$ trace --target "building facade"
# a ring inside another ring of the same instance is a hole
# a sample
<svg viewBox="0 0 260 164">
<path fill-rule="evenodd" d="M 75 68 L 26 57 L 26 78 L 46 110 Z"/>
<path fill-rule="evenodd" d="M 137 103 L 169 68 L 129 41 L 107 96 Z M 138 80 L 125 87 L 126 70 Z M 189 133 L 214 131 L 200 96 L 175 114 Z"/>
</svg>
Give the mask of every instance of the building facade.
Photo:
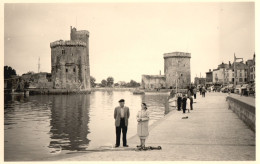
<svg viewBox="0 0 260 164">
<path fill-rule="evenodd" d="M 161 89 L 166 87 L 166 83 L 165 76 L 163 75 L 142 75 L 142 80 L 141 87 L 144 89 Z"/>
<path fill-rule="evenodd" d="M 89 36 L 89 32 L 85 30 L 81 31 L 77 31 L 76 28 L 71 28 L 71 40 L 60 40 L 50 43 L 51 51 L 51 64 L 52 68 L 51 70 L 52 76 L 53 88 L 58 89 L 71 89 L 90 90 L 90 78 L 89 55 L 89 46 L 88 40 Z"/>
<path fill-rule="evenodd" d="M 201 86 L 205 86 L 206 84 L 206 78 L 202 78 L 196 77 L 194 79 L 194 85 L 196 86 L 200 85 Z"/>
<path fill-rule="evenodd" d="M 213 73 L 210 68 L 208 73 L 207 71 L 206 74 L 206 80 L 205 85 L 207 86 L 211 86 L 213 83 Z"/>
</svg>

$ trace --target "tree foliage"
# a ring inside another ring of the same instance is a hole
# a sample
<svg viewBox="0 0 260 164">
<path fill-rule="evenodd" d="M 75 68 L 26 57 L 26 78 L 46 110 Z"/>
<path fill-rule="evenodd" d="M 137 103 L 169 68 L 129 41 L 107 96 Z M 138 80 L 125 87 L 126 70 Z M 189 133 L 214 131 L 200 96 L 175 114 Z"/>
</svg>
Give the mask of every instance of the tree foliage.
<svg viewBox="0 0 260 164">
<path fill-rule="evenodd" d="M 5 79 L 9 78 L 13 75 L 17 75 L 16 72 L 16 70 L 9 66 L 4 66 L 4 77 Z"/>
<path fill-rule="evenodd" d="M 101 86 L 104 87 L 108 86 L 107 85 L 107 82 L 104 78 L 101 82 Z"/>
<path fill-rule="evenodd" d="M 108 87 L 112 87 L 114 83 L 114 78 L 110 76 L 110 77 L 107 78 L 107 85 Z"/>
<path fill-rule="evenodd" d="M 97 80 L 92 76 L 90 76 L 91 87 L 95 87 L 96 85 L 95 81 Z"/>
</svg>

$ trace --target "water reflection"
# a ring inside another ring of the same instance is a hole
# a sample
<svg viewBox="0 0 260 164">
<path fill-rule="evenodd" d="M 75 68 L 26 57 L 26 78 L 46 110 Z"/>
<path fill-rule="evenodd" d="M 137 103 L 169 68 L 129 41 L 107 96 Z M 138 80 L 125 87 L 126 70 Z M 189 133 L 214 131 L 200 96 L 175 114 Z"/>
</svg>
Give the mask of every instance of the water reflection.
<svg viewBox="0 0 260 164">
<path fill-rule="evenodd" d="M 86 148 L 90 141 L 87 137 L 88 133 L 90 133 L 88 127 L 89 119 L 90 99 L 90 95 L 61 95 L 59 96 L 53 96 L 52 99 L 53 105 L 51 109 L 51 118 L 50 122 L 51 128 L 50 130 L 51 134 L 51 141 L 49 147 L 54 148 L 60 147 L 64 150 L 81 150 Z"/>
</svg>

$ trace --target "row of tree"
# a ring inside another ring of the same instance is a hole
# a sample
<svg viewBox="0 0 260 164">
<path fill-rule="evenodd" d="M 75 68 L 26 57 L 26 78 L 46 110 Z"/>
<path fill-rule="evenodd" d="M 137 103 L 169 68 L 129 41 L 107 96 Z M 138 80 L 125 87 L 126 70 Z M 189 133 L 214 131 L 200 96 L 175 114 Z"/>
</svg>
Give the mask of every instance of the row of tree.
<svg viewBox="0 0 260 164">
<path fill-rule="evenodd" d="M 140 85 L 141 84 L 133 80 L 129 81 L 131 82 L 126 82 L 122 81 L 117 83 L 114 83 L 114 78 L 110 76 L 105 79 L 101 80 L 101 83 L 99 84 L 96 83 L 96 80 L 92 75 L 90 79 L 91 83 L 91 87 L 93 88 L 97 86 L 102 87 L 139 87 Z"/>
</svg>

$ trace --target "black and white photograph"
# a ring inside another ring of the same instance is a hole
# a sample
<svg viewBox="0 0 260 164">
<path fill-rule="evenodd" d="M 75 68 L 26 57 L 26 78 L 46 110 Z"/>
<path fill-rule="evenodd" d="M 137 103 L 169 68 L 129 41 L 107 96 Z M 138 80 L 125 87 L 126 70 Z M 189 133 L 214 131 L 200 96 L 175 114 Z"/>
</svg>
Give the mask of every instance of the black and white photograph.
<svg viewBox="0 0 260 164">
<path fill-rule="evenodd" d="M 2 96 L 3 116 L 2 162 L 19 162 L 106 161 L 162 161 L 175 162 L 200 161 L 207 162 L 236 161 L 257 162 L 256 137 L 256 88 L 257 22 L 257 1 L 142 1 L 68 1 L 46 2 L 18 1 L 11 2 L 5 1 L 1 3 L 2 37 L 2 77 L 1 85 L 3 89 Z"/>
</svg>

